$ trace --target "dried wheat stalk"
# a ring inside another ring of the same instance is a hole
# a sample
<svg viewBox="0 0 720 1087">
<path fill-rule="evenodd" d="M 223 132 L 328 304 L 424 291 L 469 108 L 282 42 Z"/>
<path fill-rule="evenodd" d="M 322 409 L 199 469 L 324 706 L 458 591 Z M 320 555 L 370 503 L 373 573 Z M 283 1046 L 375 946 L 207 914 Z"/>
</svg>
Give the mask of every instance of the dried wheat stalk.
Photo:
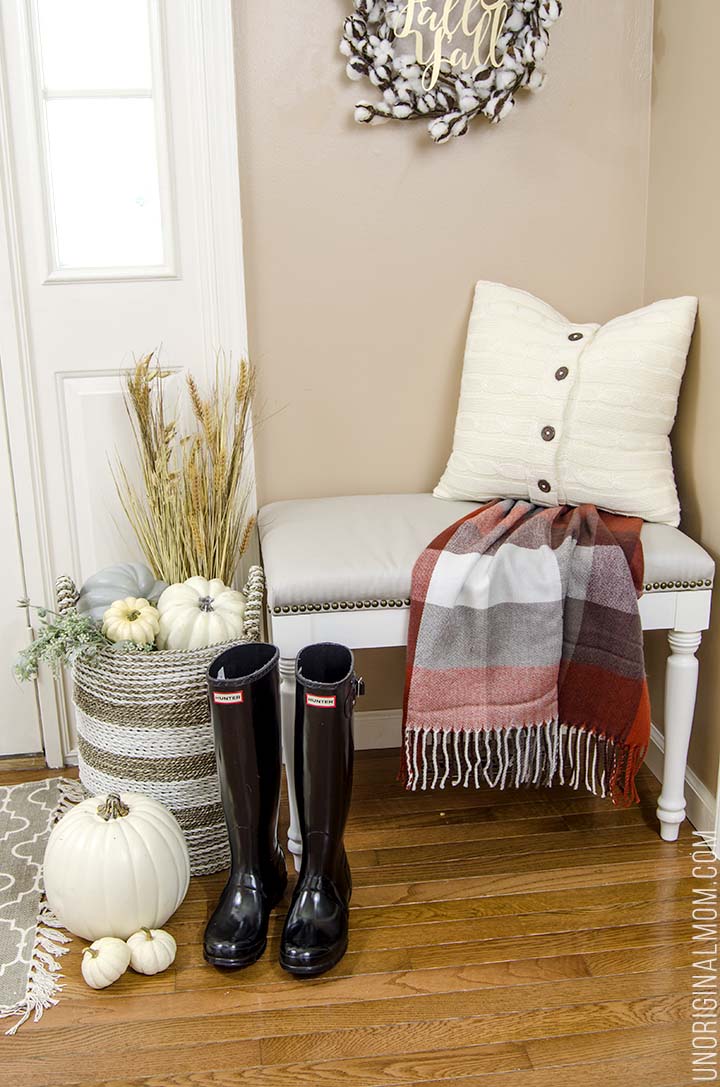
<svg viewBox="0 0 720 1087">
<path fill-rule="evenodd" d="M 176 419 L 168 416 L 162 383 L 168 372 L 161 370 L 154 354 L 139 359 L 126 381 L 126 405 L 133 429 L 142 475 L 142 487 L 136 487 L 119 461 L 114 476 L 120 501 L 154 574 L 170 584 L 198 575 L 231 584 L 240 557 L 248 545 L 255 519 L 248 514 L 251 486 L 244 459 L 246 432 L 254 384 L 254 371 L 244 359 L 232 374 L 223 357 L 218 358 L 214 383 L 205 399 L 191 375 L 186 378 L 193 424 L 188 433 L 180 435 Z"/>
</svg>

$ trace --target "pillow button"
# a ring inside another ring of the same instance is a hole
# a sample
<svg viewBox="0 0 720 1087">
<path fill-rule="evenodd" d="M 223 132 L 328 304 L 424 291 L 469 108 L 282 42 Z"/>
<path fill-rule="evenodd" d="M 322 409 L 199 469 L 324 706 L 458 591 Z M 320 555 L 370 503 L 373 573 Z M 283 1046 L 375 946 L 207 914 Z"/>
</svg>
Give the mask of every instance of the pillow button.
<svg viewBox="0 0 720 1087">
<path fill-rule="evenodd" d="M 548 442 L 552 441 L 555 437 L 556 433 L 555 428 L 551 426 L 544 426 L 541 431 L 541 436 L 544 441 Z"/>
<path fill-rule="evenodd" d="M 549 482 L 544 479 L 539 479 L 537 485 L 539 490 L 544 493 L 549 493 L 551 490 L 551 486 Z"/>
<path fill-rule="evenodd" d="M 569 373 L 568 367 L 564 366 L 560 366 L 556 371 L 554 376 L 557 381 L 562 381 L 566 379 Z"/>
<path fill-rule="evenodd" d="M 579 332 L 575 332 L 568 335 L 568 339 L 573 342 L 583 339 L 583 334 Z"/>
</svg>

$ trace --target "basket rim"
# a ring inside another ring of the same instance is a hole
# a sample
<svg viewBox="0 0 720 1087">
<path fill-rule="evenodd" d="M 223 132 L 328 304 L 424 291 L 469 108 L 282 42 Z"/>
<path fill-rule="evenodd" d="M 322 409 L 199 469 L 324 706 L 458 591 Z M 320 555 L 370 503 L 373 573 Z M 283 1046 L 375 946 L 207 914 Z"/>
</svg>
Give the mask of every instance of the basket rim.
<svg viewBox="0 0 720 1087">
<path fill-rule="evenodd" d="M 196 667 L 201 664 L 205 667 L 221 652 L 234 646 L 260 641 L 260 620 L 265 584 L 264 569 L 257 565 L 249 567 L 247 578 L 242 590 L 245 600 L 245 617 L 243 625 L 243 632 L 240 636 L 208 646 L 185 650 L 153 649 L 149 651 L 119 651 L 111 646 L 104 646 L 91 656 L 79 657 L 71 668 L 73 675 L 83 671 L 113 673 L 159 673 L 163 670 L 179 670 Z"/>
<path fill-rule="evenodd" d="M 74 668 L 87 667 L 94 669 L 103 664 L 126 665 L 133 670 L 138 666 L 147 668 L 185 664 L 191 665 L 209 657 L 211 659 L 226 649 L 238 645 L 251 643 L 260 640 L 256 637 L 246 636 L 191 650 L 118 651 L 108 646 L 100 649 L 93 656 L 81 657 L 75 662 Z"/>
</svg>

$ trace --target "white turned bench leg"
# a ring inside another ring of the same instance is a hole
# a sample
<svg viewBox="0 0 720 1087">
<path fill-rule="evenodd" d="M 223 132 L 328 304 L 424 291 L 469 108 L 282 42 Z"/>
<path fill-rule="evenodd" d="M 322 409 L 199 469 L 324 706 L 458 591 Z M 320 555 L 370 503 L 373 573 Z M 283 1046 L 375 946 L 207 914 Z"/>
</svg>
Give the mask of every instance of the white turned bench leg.
<svg viewBox="0 0 720 1087">
<path fill-rule="evenodd" d="M 660 836 L 667 841 L 675 841 L 678 837 L 680 825 L 685 820 L 685 776 L 688 750 L 693 720 L 698 679 L 698 663 L 695 654 L 701 642 L 702 634 L 673 631 L 668 632 L 668 639 L 671 651 L 666 668 L 665 693 L 665 742 L 662 790 L 658 801 L 657 814 L 660 824 Z"/>
<path fill-rule="evenodd" d="M 290 821 L 288 832 L 288 848 L 293 857 L 296 870 L 299 871 L 302 846 L 295 788 L 294 769 L 294 733 L 296 684 L 295 677 L 295 657 L 291 658 L 281 658 L 279 663 L 283 751 L 287 784 Z"/>
</svg>

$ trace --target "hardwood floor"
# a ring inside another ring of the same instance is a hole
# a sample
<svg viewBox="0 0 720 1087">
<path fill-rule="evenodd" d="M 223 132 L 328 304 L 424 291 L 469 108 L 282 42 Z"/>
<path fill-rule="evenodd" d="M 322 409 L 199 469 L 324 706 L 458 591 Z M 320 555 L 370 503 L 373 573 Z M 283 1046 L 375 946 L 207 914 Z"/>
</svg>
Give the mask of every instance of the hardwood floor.
<svg viewBox="0 0 720 1087">
<path fill-rule="evenodd" d="M 359 753 L 347 840 L 354 880 L 350 948 L 342 962 L 326 977 L 300 983 L 279 969 L 277 953 L 284 909 L 273 914 L 267 952 L 259 963 L 243 972 L 220 972 L 202 962 L 201 941 L 204 924 L 224 881 L 221 876 L 192 880 L 187 899 L 169 926 L 180 946 L 175 966 L 152 979 L 127 973 L 114 987 L 99 993 L 86 988 L 78 969 L 83 941 L 75 939 L 64 961 L 65 989 L 59 1005 L 0 1045 L 2 1082 L 27 1087 L 68 1084 L 191 1087 L 200 1085 L 276 1087 L 458 1084 L 463 1087 L 683 1087 L 690 1084 L 691 895 L 690 828 L 686 825 L 678 844 L 662 843 L 653 818 L 658 784 L 646 769 L 640 775 L 641 807 L 626 810 L 563 787 L 542 791 L 405 793 L 396 782 L 397 752 Z M 1 784 L 48 775 L 45 770 L 0 774 Z"/>
</svg>

